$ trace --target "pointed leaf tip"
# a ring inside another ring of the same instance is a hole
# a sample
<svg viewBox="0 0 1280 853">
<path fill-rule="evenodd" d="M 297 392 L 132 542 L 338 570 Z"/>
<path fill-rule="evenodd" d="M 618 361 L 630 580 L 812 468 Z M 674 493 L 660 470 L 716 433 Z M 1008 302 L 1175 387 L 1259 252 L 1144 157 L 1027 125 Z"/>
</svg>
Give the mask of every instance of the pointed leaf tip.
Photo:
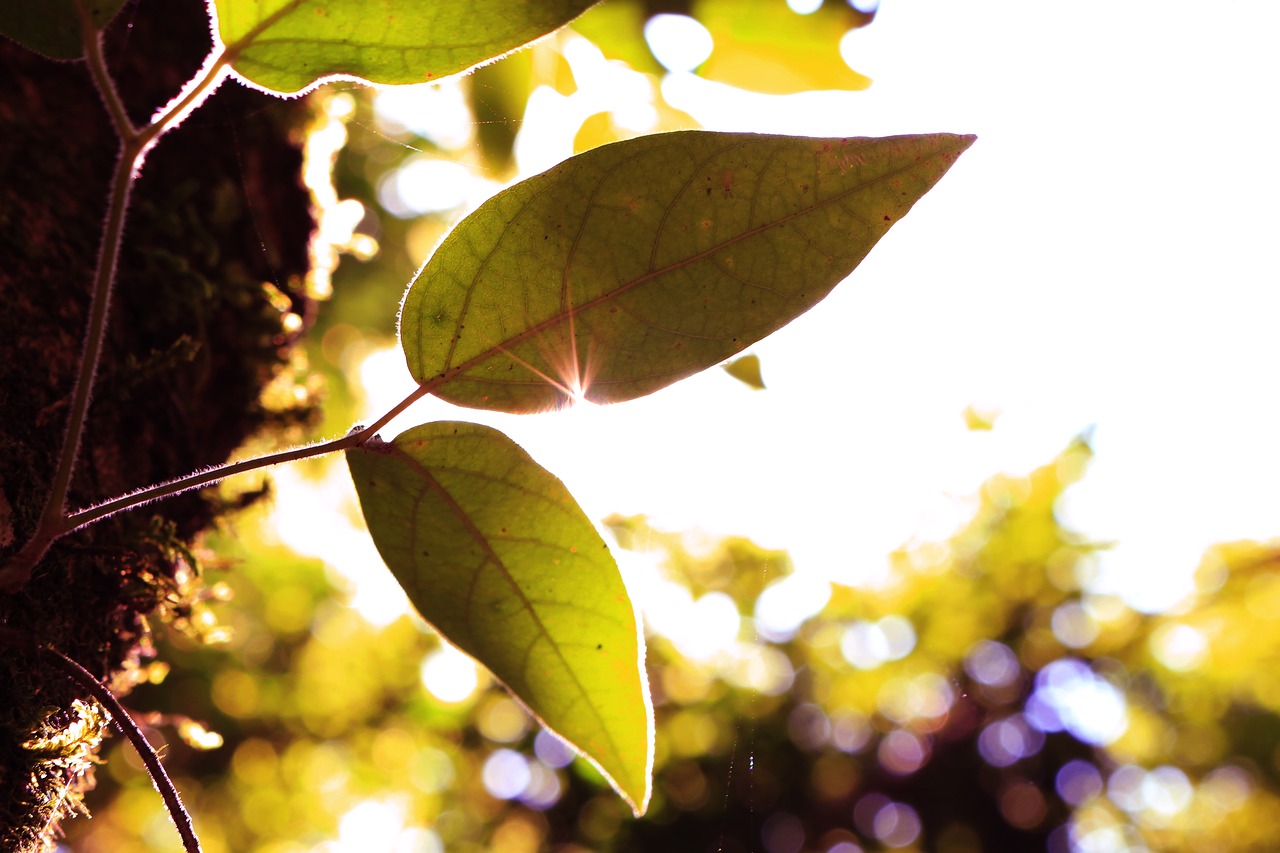
<svg viewBox="0 0 1280 853">
<path fill-rule="evenodd" d="M 375 448 L 349 450 L 346 456 L 368 527 L 380 554 L 422 616 L 446 639 L 488 668 L 534 716 L 591 760 L 639 816 L 646 809 L 651 790 L 654 724 L 643 657 L 643 638 L 636 613 L 608 548 L 563 484 L 499 431 L 475 424 L 439 422 L 416 427 Z"/>
<path fill-rule="evenodd" d="M 975 137 L 949 134 L 826 139 L 684 130 L 642 137 L 592 149 L 496 195 L 460 223 L 430 258 L 406 294 L 401 313 L 401 341 L 411 373 L 428 391 L 459 405 L 524 413 L 560 407 L 581 396 L 598 404 L 634 399 L 730 358 L 811 308 L 856 267 L 880 238 L 939 180 Z"/>
</svg>

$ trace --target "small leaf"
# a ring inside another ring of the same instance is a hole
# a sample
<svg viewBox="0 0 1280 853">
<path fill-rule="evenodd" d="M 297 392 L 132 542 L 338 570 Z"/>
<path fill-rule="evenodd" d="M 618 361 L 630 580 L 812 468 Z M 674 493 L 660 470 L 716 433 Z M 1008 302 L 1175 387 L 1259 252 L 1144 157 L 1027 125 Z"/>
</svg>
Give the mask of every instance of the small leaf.
<svg viewBox="0 0 1280 853">
<path fill-rule="evenodd" d="M 991 431 L 994 427 L 1000 413 L 999 409 L 994 407 L 972 404 L 965 408 L 962 414 L 966 428 L 971 431 Z"/>
<path fill-rule="evenodd" d="M 729 375 L 752 388 L 758 390 L 764 390 L 765 386 L 762 376 L 759 357 L 752 353 L 735 360 L 722 367 Z"/>
<path fill-rule="evenodd" d="M 250 85 L 281 94 L 299 93 L 331 78 L 386 84 L 403 84 L 435 81 L 467 70 L 520 47 L 561 27 L 591 5 L 594 0 L 472 0 L 464 3 L 429 0 L 214 0 L 216 31 L 228 54 L 233 71 Z"/>
<path fill-rule="evenodd" d="M 375 440 L 348 452 L 348 462 L 369 529 L 382 557 L 423 617 L 453 644 L 481 662 L 548 727 L 573 744 L 601 770 L 638 815 L 647 805 L 651 787 L 653 723 L 637 617 L 609 549 L 562 483 L 499 431 L 476 424 L 437 422 L 410 429 L 388 444 Z"/>
<path fill-rule="evenodd" d="M 105 27 L 123 4 L 124 0 L 8 0 L 0 3 L 0 34 L 7 36 L 28 48 L 52 59 L 76 59 L 83 56 L 83 41 L 79 5 L 86 10 L 99 30 Z"/>
<path fill-rule="evenodd" d="M 401 341 L 411 374 L 427 390 L 458 405 L 530 413 L 559 406 L 581 396 L 596 403 L 618 402 L 642 396 L 731 357 L 811 308 L 852 271 L 874 245 L 949 168 L 975 137 L 944 134 L 867 139 L 830 139 L 688 131 L 647 136 L 592 149 L 494 196 L 451 231 L 411 284 L 401 308 Z"/>
</svg>

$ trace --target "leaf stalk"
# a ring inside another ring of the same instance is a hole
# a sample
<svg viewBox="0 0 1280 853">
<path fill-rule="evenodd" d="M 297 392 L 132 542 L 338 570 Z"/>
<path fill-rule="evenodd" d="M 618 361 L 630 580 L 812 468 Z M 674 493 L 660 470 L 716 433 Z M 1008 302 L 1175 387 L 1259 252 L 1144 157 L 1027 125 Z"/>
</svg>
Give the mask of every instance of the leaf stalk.
<svg viewBox="0 0 1280 853">
<path fill-rule="evenodd" d="M 419 386 L 401 402 L 368 426 L 354 428 L 342 437 L 219 466 L 183 476 L 93 505 L 64 517 L 56 534 L 58 536 L 77 530 L 117 513 L 201 487 L 213 484 L 234 475 L 293 461 L 311 458 L 360 446 L 375 436 L 378 431 L 397 415 L 428 393 L 429 387 Z"/>
<path fill-rule="evenodd" d="M 177 790 L 155 751 L 135 721 L 109 689 L 86 669 L 68 656 L 48 646 L 42 646 L 39 651 L 52 665 L 80 687 L 108 711 L 114 724 L 132 744 L 142 760 L 156 788 L 161 795 L 171 818 L 181 838 L 186 853 L 201 853 L 201 847 L 188 813 Z"/>
</svg>

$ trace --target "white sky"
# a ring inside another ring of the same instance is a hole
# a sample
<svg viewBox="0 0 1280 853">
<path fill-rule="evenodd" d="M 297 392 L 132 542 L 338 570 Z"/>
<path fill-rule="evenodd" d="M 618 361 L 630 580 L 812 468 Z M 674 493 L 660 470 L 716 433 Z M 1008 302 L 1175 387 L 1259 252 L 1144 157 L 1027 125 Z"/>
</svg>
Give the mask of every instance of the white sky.
<svg viewBox="0 0 1280 853">
<path fill-rule="evenodd" d="M 846 39 L 852 66 L 876 80 L 867 92 L 767 98 L 729 91 L 694 78 L 669 78 L 663 93 L 709 128 L 823 135 L 878 135 L 939 131 L 978 133 L 979 141 L 845 283 L 810 313 L 757 346 L 769 390 L 755 393 L 716 369 L 636 402 L 535 417 L 491 416 L 425 400 L 385 431 L 387 436 L 430 418 L 477 420 L 503 429 L 569 486 L 590 515 L 646 512 L 661 526 L 743 534 L 793 552 L 798 568 L 848 582 L 879 576 L 889 551 L 913 537 L 944 537 L 969 512 L 962 499 L 997 471 L 1024 472 L 1050 460 L 1074 435 L 1093 424 L 1097 460 L 1070 500 L 1065 520 L 1091 537 L 1119 543 L 1103 560 L 1103 584 L 1147 609 L 1172 604 L 1182 595 L 1205 547 L 1215 541 L 1280 534 L 1280 396 L 1278 232 L 1280 159 L 1274 151 L 1280 5 L 1272 2 L 1059 4 L 916 0 L 885 3 L 874 24 Z M 564 104 L 547 93 L 545 124 L 530 115 L 521 147 L 522 166 L 544 168 L 566 152 L 549 129 Z M 382 358 L 368 413 L 383 412 L 412 386 L 398 351 Z M 996 407 L 1002 412 L 992 433 L 967 433 L 960 414 L 971 402 Z"/>
</svg>

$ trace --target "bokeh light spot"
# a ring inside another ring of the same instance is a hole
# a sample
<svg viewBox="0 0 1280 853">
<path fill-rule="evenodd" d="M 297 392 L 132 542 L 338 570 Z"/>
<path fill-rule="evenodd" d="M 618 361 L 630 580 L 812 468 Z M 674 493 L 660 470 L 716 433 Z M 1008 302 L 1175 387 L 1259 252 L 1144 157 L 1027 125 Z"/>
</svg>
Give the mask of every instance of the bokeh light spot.
<svg viewBox="0 0 1280 853">
<path fill-rule="evenodd" d="M 455 781 L 455 771 L 452 759 L 445 751 L 431 747 L 424 747 L 415 753 L 409 765 L 409 781 L 422 793 L 435 793 L 445 790 Z"/>
<path fill-rule="evenodd" d="M 843 752 L 853 754 L 861 751 L 870 742 L 872 731 L 869 721 L 863 716 L 854 712 L 843 712 L 832 716 L 831 743 Z"/>
<path fill-rule="evenodd" d="M 561 739 L 546 729 L 541 729 L 535 737 L 534 744 L 534 751 L 539 760 L 550 768 L 562 768 L 568 766 L 576 756 L 576 752 Z"/>
<path fill-rule="evenodd" d="M 1072 806 L 1078 807 L 1092 800 L 1103 792 L 1103 781 L 1100 773 L 1094 765 L 1086 761 L 1077 759 L 1068 762 L 1059 769 L 1055 779 L 1055 787 L 1063 801 Z"/>
<path fill-rule="evenodd" d="M 714 44 L 711 34 L 703 24 L 690 16 L 675 14 L 658 14 L 649 19 L 644 28 L 644 36 L 655 58 L 667 69 L 674 72 L 691 72 L 704 62 L 711 54 Z"/>
<path fill-rule="evenodd" d="M 871 792 L 861 798 L 854 807 L 853 817 L 856 828 L 865 836 L 876 837 L 875 830 L 875 819 L 881 810 L 892 805 L 892 801 L 886 796 L 877 792 Z"/>
<path fill-rule="evenodd" d="M 1107 786 L 1109 798 L 1120 808 L 1127 812 L 1134 813 L 1141 811 L 1145 805 L 1143 794 L 1143 783 L 1146 775 L 1142 768 L 1134 765 L 1125 765 L 1118 768 L 1113 772 L 1108 780 Z"/>
<path fill-rule="evenodd" d="M 795 672 L 790 660 L 784 652 L 772 646 L 757 646 L 745 643 L 725 671 L 726 678 L 737 686 L 753 690 L 764 695 L 775 696 L 787 692 L 794 682 Z"/>
<path fill-rule="evenodd" d="M 371 799 L 362 801 L 343 815 L 339 821 L 339 849 L 345 853 L 363 849 L 392 850 L 404 826 L 405 810 L 402 804 Z"/>
<path fill-rule="evenodd" d="M 818 705 L 811 703 L 803 703 L 794 707 L 788 716 L 788 732 L 793 742 L 802 749 L 810 751 L 817 751 L 826 745 L 831 733 L 831 724 L 824 710 Z"/>
<path fill-rule="evenodd" d="M 447 645 L 442 645 L 426 656 L 421 666 L 420 677 L 424 686 L 436 699 L 449 704 L 460 704 L 470 698 L 479 685 L 479 676 L 475 663 L 463 653 Z"/>
<path fill-rule="evenodd" d="M 453 161 L 420 156 L 410 159 L 400 168 L 385 176 L 378 184 L 378 201 L 387 211 L 400 218 L 410 218 L 427 213 L 441 213 L 461 208 L 482 194 L 478 191 L 478 179 L 465 167 Z"/>
<path fill-rule="evenodd" d="M 479 731 L 487 738 L 498 743 L 511 743 L 523 737 L 529 729 L 529 717 L 519 705 L 505 695 L 497 694 L 489 698 L 477 714 L 476 724 Z"/>
<path fill-rule="evenodd" d="M 1043 795 L 1037 786 L 1027 780 L 1020 780 L 1002 790 L 998 800 L 1000 812 L 1011 825 L 1026 830 L 1035 828 L 1043 821 L 1047 813 L 1047 805 Z"/>
<path fill-rule="evenodd" d="M 878 749 L 878 758 L 882 766 L 891 773 L 898 776 L 910 775 L 921 768 L 930 756 L 930 747 L 926 740 L 910 732 L 900 729 L 892 732 L 882 739 Z"/>
<path fill-rule="evenodd" d="M 1208 642 L 1203 632 L 1184 624 L 1171 624 L 1162 626 L 1154 631 L 1149 642 L 1152 653 L 1164 666 L 1175 672 L 1185 672 L 1196 669 L 1206 660 L 1209 650 Z"/>
<path fill-rule="evenodd" d="M 1163 765 L 1146 774 L 1142 782 L 1142 797 L 1146 807 L 1165 819 L 1171 817 L 1187 807 L 1191 801 L 1194 791 L 1186 774 L 1179 768 L 1167 765 Z"/>
<path fill-rule="evenodd" d="M 920 835 L 922 824 L 916 811 L 908 805 L 900 803 L 890 803 L 879 810 L 874 818 L 873 829 L 876 838 L 889 848 L 902 848 L 913 844 Z"/>
<path fill-rule="evenodd" d="M 1249 798 L 1253 785 L 1248 773 L 1239 767 L 1226 765 L 1213 771 L 1201 782 L 1200 791 L 1209 803 L 1218 810 L 1224 812 L 1234 811 L 1244 807 Z"/>
<path fill-rule="evenodd" d="M 1044 742 L 1044 734 L 1028 724 L 1022 715 L 1016 714 L 985 726 L 978 739 L 978 749 L 985 762 L 997 767 L 1007 767 L 1022 759 L 1038 753 Z"/>
<path fill-rule="evenodd" d="M 791 574 L 765 588 L 756 601 L 754 612 L 756 628 L 762 638 L 771 642 L 784 642 L 792 638 L 804 622 L 820 612 L 830 599 L 831 587 L 827 581 L 805 574 Z"/>
<path fill-rule="evenodd" d="M 528 768 L 530 776 L 529 781 L 525 789 L 519 796 L 520 801 L 531 808 L 541 811 L 551 808 L 559 800 L 563 790 L 559 775 L 553 770 L 540 762 L 528 763 Z"/>
<path fill-rule="evenodd" d="M 510 749 L 499 749 L 488 757 L 483 765 L 482 776 L 484 787 L 493 797 L 500 799 L 514 799 L 524 793 L 532 780 L 532 775 L 528 761 L 522 754 Z"/>
<path fill-rule="evenodd" d="M 1018 676 L 1021 670 L 1016 656 L 1008 646 L 992 640 L 983 640 L 973 646 L 964 662 L 965 671 L 978 682 L 991 687 L 1003 687 L 1013 682 Z"/>
<path fill-rule="evenodd" d="M 1085 607 L 1077 601 L 1069 601 L 1055 609 L 1051 618 L 1051 626 L 1055 637 L 1067 647 L 1076 649 L 1086 647 L 1097 638 L 1099 633 L 1099 626 Z"/>
<path fill-rule="evenodd" d="M 1028 716 L 1038 723 L 1042 720 L 1046 725 L 1041 729 L 1051 732 L 1055 717 L 1067 731 L 1083 742 L 1097 746 L 1105 746 L 1118 738 L 1128 727 L 1128 715 L 1124 697 L 1117 688 L 1095 673 L 1082 660 L 1064 658 L 1048 664 L 1037 676 L 1035 693 L 1032 698 L 1042 703 L 1044 707 L 1035 709 L 1028 703 Z"/>
<path fill-rule="evenodd" d="M 914 629 L 909 621 L 902 617 L 894 615 L 886 617 L 876 622 L 858 621 L 846 627 L 840 641 L 841 653 L 849 663 L 860 669 L 874 669 L 886 662 L 904 658 L 914 649 L 916 638 Z"/>
<path fill-rule="evenodd" d="M 374 95 L 375 120 L 380 131 L 391 136 L 412 133 L 429 140 L 442 148 L 456 150 L 467 146 L 472 140 L 474 121 L 461 81 L 455 79 L 440 83 L 379 88 Z"/>
</svg>

